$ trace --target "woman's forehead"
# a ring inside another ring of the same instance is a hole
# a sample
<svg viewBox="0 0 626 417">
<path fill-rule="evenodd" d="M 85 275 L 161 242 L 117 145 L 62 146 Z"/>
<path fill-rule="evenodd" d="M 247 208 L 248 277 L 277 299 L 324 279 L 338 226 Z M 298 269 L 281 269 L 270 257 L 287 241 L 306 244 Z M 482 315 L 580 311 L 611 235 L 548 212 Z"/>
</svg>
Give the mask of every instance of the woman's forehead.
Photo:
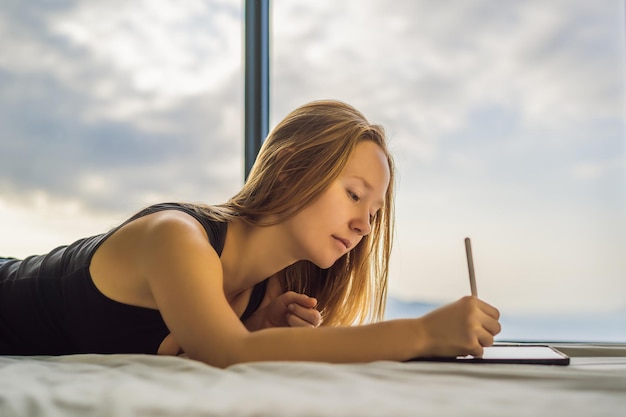
<svg viewBox="0 0 626 417">
<path fill-rule="evenodd" d="M 389 164 L 384 150 L 377 144 L 371 141 L 364 141 L 359 143 L 351 154 L 342 173 L 344 177 L 350 177 L 360 181 L 372 192 L 379 193 L 383 197 L 385 196 L 391 177 Z"/>
</svg>

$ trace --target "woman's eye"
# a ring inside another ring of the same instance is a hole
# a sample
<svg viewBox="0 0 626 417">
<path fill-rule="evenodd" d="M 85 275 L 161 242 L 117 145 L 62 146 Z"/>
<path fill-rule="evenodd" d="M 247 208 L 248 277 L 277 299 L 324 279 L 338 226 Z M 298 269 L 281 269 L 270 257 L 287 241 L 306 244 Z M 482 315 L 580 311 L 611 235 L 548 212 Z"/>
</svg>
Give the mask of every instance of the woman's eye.
<svg viewBox="0 0 626 417">
<path fill-rule="evenodd" d="M 356 202 L 360 201 L 360 197 L 356 194 L 353 192 L 348 190 L 348 194 L 350 198 L 351 199 Z"/>
</svg>

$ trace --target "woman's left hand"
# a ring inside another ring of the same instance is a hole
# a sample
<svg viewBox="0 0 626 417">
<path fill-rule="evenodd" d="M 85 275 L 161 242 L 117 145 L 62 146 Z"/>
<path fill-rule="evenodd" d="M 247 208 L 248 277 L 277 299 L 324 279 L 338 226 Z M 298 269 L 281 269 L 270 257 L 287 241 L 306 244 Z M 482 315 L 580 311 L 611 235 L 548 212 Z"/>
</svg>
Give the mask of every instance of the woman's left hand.
<svg viewBox="0 0 626 417">
<path fill-rule="evenodd" d="M 272 299 L 270 303 L 255 313 L 261 315 L 262 319 L 259 328 L 282 327 L 318 327 L 322 321 L 321 313 L 316 309 L 317 303 L 316 299 L 305 294 L 297 293 L 293 291 L 288 291 Z"/>
</svg>

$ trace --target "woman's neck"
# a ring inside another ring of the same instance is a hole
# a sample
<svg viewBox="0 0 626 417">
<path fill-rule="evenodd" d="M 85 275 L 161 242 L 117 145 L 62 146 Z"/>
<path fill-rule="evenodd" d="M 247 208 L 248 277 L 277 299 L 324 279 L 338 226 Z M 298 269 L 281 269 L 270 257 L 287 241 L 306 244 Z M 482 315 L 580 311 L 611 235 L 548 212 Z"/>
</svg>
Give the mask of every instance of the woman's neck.
<svg viewBox="0 0 626 417">
<path fill-rule="evenodd" d="M 224 247 L 220 257 L 224 276 L 224 290 L 227 297 L 233 297 L 271 276 L 297 261 L 289 250 L 290 246 L 280 225 L 261 227 L 249 225 L 239 220 L 234 220 L 228 224 L 227 232 Z"/>
</svg>

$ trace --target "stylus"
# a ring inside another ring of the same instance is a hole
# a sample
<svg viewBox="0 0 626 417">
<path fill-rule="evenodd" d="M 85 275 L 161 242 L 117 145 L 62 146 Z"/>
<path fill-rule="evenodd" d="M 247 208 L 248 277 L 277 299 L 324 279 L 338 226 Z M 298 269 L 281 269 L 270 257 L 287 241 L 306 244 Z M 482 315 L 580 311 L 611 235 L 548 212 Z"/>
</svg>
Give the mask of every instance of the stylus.
<svg viewBox="0 0 626 417">
<path fill-rule="evenodd" d="M 471 293 L 472 296 L 478 296 L 475 276 L 474 269 L 472 252 L 471 247 L 471 242 L 469 237 L 466 237 L 465 240 L 466 255 L 467 259 L 469 274 Z"/>
</svg>

